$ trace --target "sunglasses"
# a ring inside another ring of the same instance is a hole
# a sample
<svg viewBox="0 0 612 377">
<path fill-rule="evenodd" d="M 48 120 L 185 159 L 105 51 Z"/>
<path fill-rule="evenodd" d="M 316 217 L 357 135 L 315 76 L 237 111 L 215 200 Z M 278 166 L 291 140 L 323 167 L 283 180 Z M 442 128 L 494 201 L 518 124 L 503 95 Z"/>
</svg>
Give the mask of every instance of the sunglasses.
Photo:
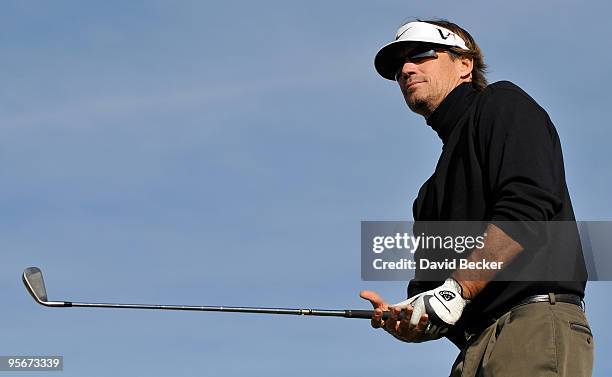
<svg viewBox="0 0 612 377">
<path fill-rule="evenodd" d="M 398 69 L 395 76 L 397 82 L 397 80 L 399 75 L 401 74 L 403 63 L 408 62 L 418 64 L 428 59 L 434 58 L 438 58 L 437 51 L 443 51 L 443 49 L 439 47 L 435 46 L 422 46 L 411 50 L 406 53 L 399 55 L 399 60 L 402 64 Z"/>
</svg>

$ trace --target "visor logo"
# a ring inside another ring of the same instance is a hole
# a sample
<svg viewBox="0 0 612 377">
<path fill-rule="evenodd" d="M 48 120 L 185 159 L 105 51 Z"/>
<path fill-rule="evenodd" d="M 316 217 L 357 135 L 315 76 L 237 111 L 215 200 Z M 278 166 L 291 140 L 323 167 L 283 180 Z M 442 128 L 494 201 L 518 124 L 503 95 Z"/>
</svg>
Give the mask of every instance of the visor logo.
<svg viewBox="0 0 612 377">
<path fill-rule="evenodd" d="M 441 29 L 437 29 L 442 39 L 446 40 L 452 33 L 450 32 L 447 33 L 446 36 L 444 34 L 442 30 Z"/>
<path fill-rule="evenodd" d="M 410 27 L 412 26 L 408 26 L 408 27 L 396 36 L 395 40 L 397 40 L 405 33 L 412 28 Z"/>
</svg>

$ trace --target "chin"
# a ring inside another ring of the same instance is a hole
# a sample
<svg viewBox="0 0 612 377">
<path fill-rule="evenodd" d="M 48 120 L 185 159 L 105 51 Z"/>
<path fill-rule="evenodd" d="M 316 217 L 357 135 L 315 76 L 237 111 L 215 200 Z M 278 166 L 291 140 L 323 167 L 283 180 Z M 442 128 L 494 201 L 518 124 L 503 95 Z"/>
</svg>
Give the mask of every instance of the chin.
<svg viewBox="0 0 612 377">
<path fill-rule="evenodd" d="M 421 115 L 426 114 L 428 113 L 430 108 L 429 103 L 429 102 L 421 98 L 408 98 L 406 101 L 409 108 L 414 112 Z"/>
</svg>

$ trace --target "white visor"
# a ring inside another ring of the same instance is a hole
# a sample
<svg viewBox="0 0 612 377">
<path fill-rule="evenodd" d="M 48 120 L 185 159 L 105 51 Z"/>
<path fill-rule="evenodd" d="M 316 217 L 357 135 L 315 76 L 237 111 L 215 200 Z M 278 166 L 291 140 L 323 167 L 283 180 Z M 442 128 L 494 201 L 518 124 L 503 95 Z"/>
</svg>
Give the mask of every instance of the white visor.
<svg viewBox="0 0 612 377">
<path fill-rule="evenodd" d="M 397 31 L 394 41 L 387 44 L 380 49 L 375 58 L 375 67 L 378 73 L 383 77 L 390 80 L 395 80 L 395 74 L 397 70 L 402 62 L 402 57 L 400 53 L 407 44 L 416 43 L 429 43 L 453 47 L 468 50 L 464 40 L 460 36 L 445 28 L 432 24 L 424 22 L 410 22 L 400 27 Z"/>
</svg>

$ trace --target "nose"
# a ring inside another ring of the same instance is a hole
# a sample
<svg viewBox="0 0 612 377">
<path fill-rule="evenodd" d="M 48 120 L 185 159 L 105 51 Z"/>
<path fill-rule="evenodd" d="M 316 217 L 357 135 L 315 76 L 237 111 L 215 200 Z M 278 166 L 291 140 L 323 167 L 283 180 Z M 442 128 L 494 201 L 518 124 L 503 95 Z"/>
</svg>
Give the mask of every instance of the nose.
<svg viewBox="0 0 612 377">
<path fill-rule="evenodd" d="M 407 60 L 401 65 L 396 74 L 396 81 L 404 80 L 412 75 L 416 74 L 417 72 L 417 65 L 414 63 Z"/>
</svg>

